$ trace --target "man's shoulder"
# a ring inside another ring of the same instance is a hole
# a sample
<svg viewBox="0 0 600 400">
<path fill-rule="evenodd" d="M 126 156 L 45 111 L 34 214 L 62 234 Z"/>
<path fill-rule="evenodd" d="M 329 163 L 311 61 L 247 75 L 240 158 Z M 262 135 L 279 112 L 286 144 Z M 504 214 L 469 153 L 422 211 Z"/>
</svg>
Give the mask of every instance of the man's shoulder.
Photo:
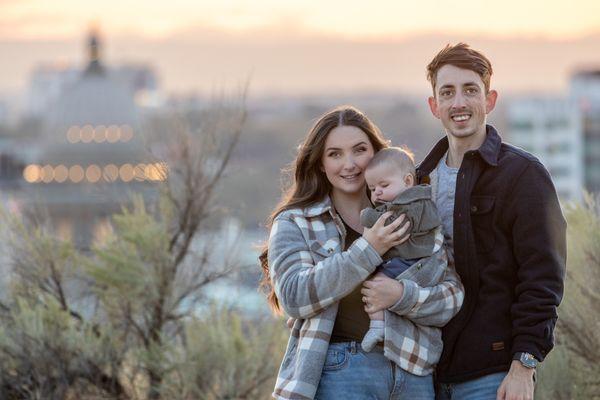
<svg viewBox="0 0 600 400">
<path fill-rule="evenodd" d="M 506 142 L 502 142 L 499 155 L 499 162 L 505 161 L 503 162 L 517 163 L 526 166 L 532 163 L 536 163 L 541 164 L 540 160 L 532 154 L 521 148 Z"/>
</svg>

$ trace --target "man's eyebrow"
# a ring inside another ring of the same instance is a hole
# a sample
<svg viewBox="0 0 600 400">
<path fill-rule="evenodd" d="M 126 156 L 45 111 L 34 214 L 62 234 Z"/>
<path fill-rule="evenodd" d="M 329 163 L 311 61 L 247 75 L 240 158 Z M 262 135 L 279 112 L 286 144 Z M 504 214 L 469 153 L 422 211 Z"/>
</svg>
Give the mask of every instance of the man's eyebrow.
<svg viewBox="0 0 600 400">
<path fill-rule="evenodd" d="M 454 88 L 454 85 L 450 84 L 446 84 L 438 88 L 438 91 L 441 91 L 443 89 Z"/>
<path fill-rule="evenodd" d="M 471 81 L 473 82 L 467 82 L 461 85 L 462 86 L 474 86 L 479 87 L 479 85 L 477 82 Z M 443 90 L 441 89 L 453 88 L 456 86 L 452 84 L 445 84 L 438 89 L 438 91 Z"/>
</svg>

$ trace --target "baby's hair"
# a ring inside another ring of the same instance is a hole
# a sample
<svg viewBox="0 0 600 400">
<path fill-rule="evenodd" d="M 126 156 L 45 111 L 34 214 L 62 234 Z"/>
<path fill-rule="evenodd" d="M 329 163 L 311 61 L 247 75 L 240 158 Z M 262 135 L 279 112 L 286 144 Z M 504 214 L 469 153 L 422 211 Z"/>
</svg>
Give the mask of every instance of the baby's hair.
<svg viewBox="0 0 600 400">
<path fill-rule="evenodd" d="M 403 172 L 409 173 L 414 177 L 416 177 L 416 173 L 413 153 L 408 148 L 404 146 L 402 147 L 392 147 L 384 148 L 377 152 L 367 165 L 367 169 L 373 168 L 381 165 L 385 163 L 393 163 Z"/>
</svg>

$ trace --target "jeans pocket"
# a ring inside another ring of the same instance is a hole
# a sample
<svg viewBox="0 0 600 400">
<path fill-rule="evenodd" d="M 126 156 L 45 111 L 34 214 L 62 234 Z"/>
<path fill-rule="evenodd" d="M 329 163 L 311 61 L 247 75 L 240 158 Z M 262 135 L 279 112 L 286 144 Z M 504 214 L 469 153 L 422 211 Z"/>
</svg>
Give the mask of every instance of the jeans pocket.
<svg viewBox="0 0 600 400">
<path fill-rule="evenodd" d="M 323 371 L 332 371 L 341 369 L 347 364 L 348 358 L 348 350 L 341 348 L 330 348 L 327 352 L 325 363 L 323 367 Z"/>
</svg>

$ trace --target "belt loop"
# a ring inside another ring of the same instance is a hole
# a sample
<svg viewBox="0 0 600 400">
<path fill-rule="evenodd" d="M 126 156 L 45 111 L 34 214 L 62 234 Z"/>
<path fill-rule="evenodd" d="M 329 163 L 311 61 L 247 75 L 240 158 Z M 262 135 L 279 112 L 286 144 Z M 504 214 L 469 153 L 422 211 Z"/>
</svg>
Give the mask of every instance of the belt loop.
<svg viewBox="0 0 600 400">
<path fill-rule="evenodd" d="M 356 354 L 357 350 L 357 342 L 355 341 L 351 341 L 350 344 L 350 348 L 351 354 Z"/>
</svg>

